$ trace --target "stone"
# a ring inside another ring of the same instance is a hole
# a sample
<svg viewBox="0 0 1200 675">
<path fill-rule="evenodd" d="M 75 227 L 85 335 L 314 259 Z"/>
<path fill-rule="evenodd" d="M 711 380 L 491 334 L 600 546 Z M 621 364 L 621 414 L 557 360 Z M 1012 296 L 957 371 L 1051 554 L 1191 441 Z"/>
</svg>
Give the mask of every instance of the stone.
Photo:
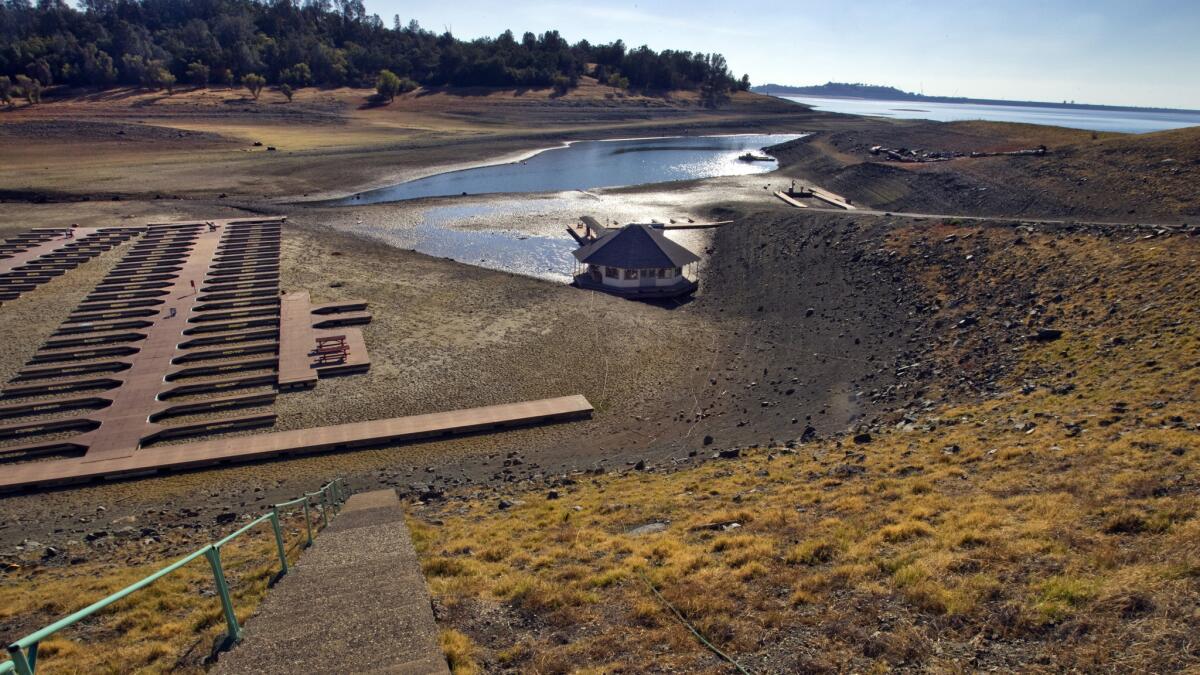
<svg viewBox="0 0 1200 675">
<path fill-rule="evenodd" d="M 665 531 L 668 527 L 667 523 L 661 522 L 652 522 L 629 530 L 627 534 L 634 536 L 640 536 Z"/>
<path fill-rule="evenodd" d="M 1061 338 L 1064 331 L 1057 329 L 1043 328 L 1039 328 L 1035 333 L 1029 336 L 1030 341 L 1044 342 L 1048 342 L 1057 340 Z"/>
</svg>

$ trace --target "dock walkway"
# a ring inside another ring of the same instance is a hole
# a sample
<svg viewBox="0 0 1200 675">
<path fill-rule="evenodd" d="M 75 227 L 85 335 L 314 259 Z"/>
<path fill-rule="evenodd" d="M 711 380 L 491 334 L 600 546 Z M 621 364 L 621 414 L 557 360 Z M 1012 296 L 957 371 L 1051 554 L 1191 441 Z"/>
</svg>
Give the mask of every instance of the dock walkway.
<svg viewBox="0 0 1200 675">
<path fill-rule="evenodd" d="M 450 673 L 441 650 L 429 595 L 396 492 L 389 489 L 352 495 L 340 513 L 275 588 L 270 591 L 254 617 L 246 625 L 241 644 L 220 659 L 213 671 L 214 675 L 382 672 L 417 675 Z"/>
</svg>

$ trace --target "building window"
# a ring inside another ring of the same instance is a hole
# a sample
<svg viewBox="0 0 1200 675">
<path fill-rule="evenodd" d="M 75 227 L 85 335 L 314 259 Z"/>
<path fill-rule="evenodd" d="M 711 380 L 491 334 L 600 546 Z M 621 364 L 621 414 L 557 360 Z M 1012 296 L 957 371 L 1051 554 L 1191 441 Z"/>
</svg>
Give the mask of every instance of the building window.
<svg viewBox="0 0 1200 675">
<path fill-rule="evenodd" d="M 629 280 L 637 278 L 637 270 L 631 269 L 624 269 L 624 279 Z"/>
<path fill-rule="evenodd" d="M 605 267 L 605 276 L 609 278 L 615 278 L 613 279 L 619 278 L 619 273 L 617 269 L 613 267 Z"/>
<path fill-rule="evenodd" d="M 662 268 L 661 268 L 657 270 L 657 277 L 661 279 L 666 278 L 666 274 L 667 270 Z"/>
</svg>

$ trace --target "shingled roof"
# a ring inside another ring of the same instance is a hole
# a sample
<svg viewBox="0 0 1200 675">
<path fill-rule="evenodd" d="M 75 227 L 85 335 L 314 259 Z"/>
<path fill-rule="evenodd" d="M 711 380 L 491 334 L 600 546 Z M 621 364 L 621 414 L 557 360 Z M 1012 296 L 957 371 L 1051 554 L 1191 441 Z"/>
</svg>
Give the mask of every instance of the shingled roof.
<svg viewBox="0 0 1200 675">
<path fill-rule="evenodd" d="M 646 224 L 632 224 L 611 232 L 573 252 L 577 260 L 583 263 L 629 269 L 682 267 L 690 263 L 697 262 L 699 257 L 686 248 L 668 239 L 658 230 Z"/>
</svg>

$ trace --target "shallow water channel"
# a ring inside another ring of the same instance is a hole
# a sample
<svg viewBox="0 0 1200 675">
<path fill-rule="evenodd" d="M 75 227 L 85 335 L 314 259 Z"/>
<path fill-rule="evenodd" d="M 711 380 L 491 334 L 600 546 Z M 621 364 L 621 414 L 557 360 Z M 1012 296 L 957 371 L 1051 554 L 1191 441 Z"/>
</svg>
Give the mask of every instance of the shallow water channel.
<svg viewBox="0 0 1200 675">
<path fill-rule="evenodd" d="M 400 201 L 419 198 L 504 193 L 541 193 L 596 188 L 640 185 L 672 181 L 767 172 L 778 168 L 775 161 L 744 161 L 737 158 L 748 152 L 759 153 L 762 148 L 795 139 L 799 135 L 761 134 L 637 139 L 575 142 L 565 146 L 546 150 L 524 160 L 443 173 L 353 195 L 337 202 L 344 205 Z"/>
</svg>

